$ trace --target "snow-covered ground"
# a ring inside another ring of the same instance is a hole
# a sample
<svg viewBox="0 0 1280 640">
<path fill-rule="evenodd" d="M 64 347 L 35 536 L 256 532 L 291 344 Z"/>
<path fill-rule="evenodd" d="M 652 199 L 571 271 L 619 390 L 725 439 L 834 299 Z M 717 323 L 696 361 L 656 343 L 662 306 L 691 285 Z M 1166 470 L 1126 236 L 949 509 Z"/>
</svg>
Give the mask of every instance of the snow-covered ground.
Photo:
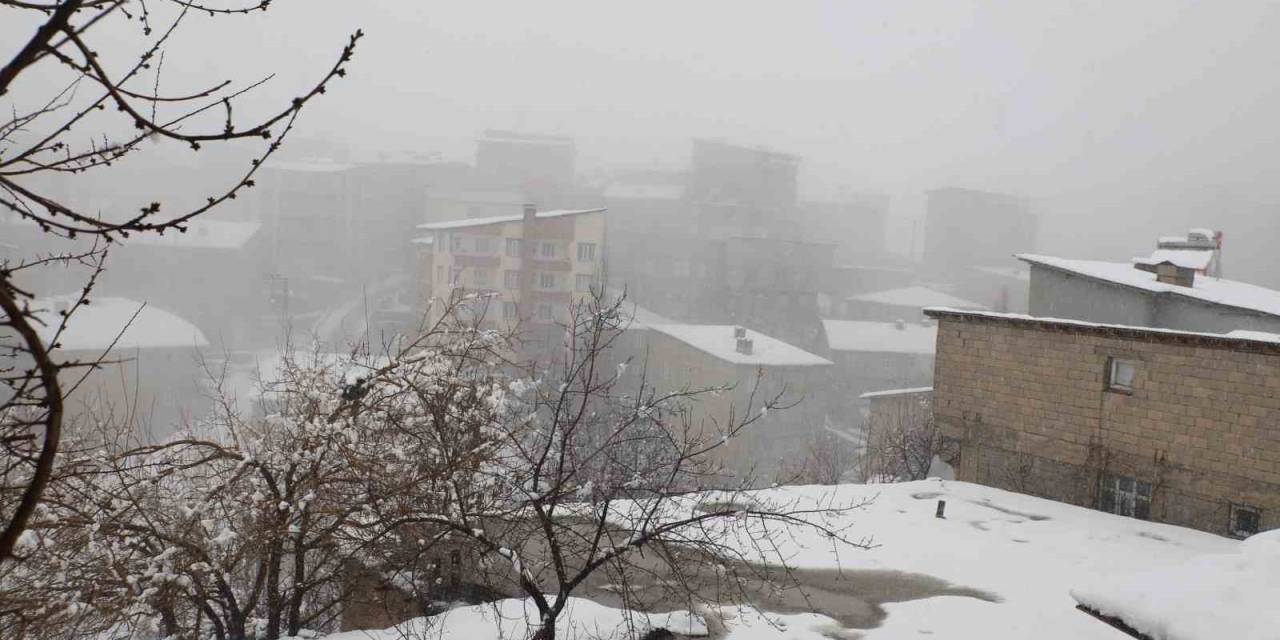
<svg viewBox="0 0 1280 640">
<path fill-rule="evenodd" d="M 1072 590 L 1110 583 L 1142 585 L 1141 577 L 1156 568 L 1202 566 L 1207 554 L 1236 554 L 1242 547 L 1240 542 L 1197 531 L 1137 520 L 962 482 L 930 480 L 890 485 L 846 485 L 838 487 L 788 487 L 759 492 L 761 498 L 804 501 L 830 497 L 846 502 L 874 496 L 872 505 L 846 514 L 852 537 L 872 536 L 875 547 L 868 550 L 846 549 L 834 554 L 830 542 L 815 531 L 800 530 L 782 541 L 789 565 L 800 568 L 841 569 L 853 576 L 871 576 L 861 583 L 874 590 L 878 577 L 900 572 L 930 576 L 952 584 L 951 595 L 916 598 L 897 584 L 897 596 L 879 598 L 887 617 L 875 628 L 842 632 L 834 619 L 816 614 L 768 615 L 768 621 L 753 611 L 726 611 L 724 624 L 731 640 L 863 638 L 870 640 L 942 638 L 1122 640 L 1128 636 L 1075 609 Z M 426 637 L 461 638 L 522 638 L 524 602 L 513 600 L 494 606 L 455 609 L 433 625 Z M 575 637 L 630 637 L 620 612 L 585 601 L 574 601 L 574 613 L 561 629 L 588 631 Z M 1280 606 L 1253 611 L 1252 628 L 1267 635 L 1237 638 L 1280 638 Z M 1195 617 L 1194 607 L 1219 608 L 1223 602 L 1209 597 L 1179 601 L 1184 616 Z M 1276 589 L 1275 602 L 1280 602 L 1280 578 L 1273 575 L 1250 583 L 1251 588 Z M 947 500 L 945 520 L 933 517 L 938 499 Z M 351 640 L 368 637 L 361 632 L 333 638 Z M 1169 635 L 1170 639 L 1210 637 L 1201 635 Z M 1263 550 L 1275 553 L 1280 545 L 1270 544 Z M 506 634 L 498 637 L 499 619 Z"/>
</svg>

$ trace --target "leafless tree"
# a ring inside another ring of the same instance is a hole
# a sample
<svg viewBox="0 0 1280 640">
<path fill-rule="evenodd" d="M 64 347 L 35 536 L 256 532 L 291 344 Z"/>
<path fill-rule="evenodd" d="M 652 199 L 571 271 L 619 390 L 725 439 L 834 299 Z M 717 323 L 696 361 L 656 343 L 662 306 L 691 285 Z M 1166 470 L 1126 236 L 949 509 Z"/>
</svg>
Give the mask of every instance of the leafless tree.
<svg viewBox="0 0 1280 640">
<path fill-rule="evenodd" d="M 0 566 L 15 559 L 15 549 L 53 476 L 65 419 L 62 371 L 73 365 L 59 357 L 57 340 L 62 327 L 43 327 L 38 293 L 19 282 L 26 273 L 56 263 L 90 261 L 100 270 L 106 247 L 135 233 L 184 233 L 190 220 L 232 199 L 254 184 L 255 174 L 288 135 L 303 107 L 344 74 L 361 34 L 356 30 L 331 66 L 313 85 L 274 113 L 244 122 L 235 109 L 249 92 L 265 83 L 271 76 L 241 84 L 226 82 L 174 96 L 159 90 L 165 49 L 175 40 L 179 25 L 195 16 L 213 17 L 267 10 L 269 0 L 242 5 L 206 4 L 184 0 L 0 0 L 3 19 L 32 24 L 33 32 L 0 68 L 0 104 L 8 114 L 0 123 L 0 211 L 11 221 L 69 241 L 86 235 L 101 242 L 88 252 L 70 249 L 43 256 L 29 256 L 0 264 L 0 375 L 6 388 L 0 411 Z M 196 207 L 170 212 L 158 201 L 139 202 L 134 211 L 116 218 L 77 208 L 51 190 L 49 178 L 73 179 L 91 172 L 104 172 L 127 156 L 141 151 L 144 140 L 165 140 L 186 145 L 196 152 L 205 145 L 257 138 L 264 146 L 238 175 Z M 125 59 L 111 59 L 96 47 L 100 35 L 121 33 L 133 33 L 137 48 Z M 49 95 L 20 95 L 15 88 L 39 86 L 19 80 L 39 78 L 63 83 Z M 91 275 L 70 310 L 61 311 L 57 323 L 63 326 L 75 309 L 90 303 L 94 280 Z"/>
<path fill-rule="evenodd" d="M 809 438 L 802 458 L 791 465 L 784 467 L 781 475 L 788 483 L 834 485 L 849 481 L 859 470 L 861 461 L 857 445 L 849 436 L 829 428 L 818 432 Z"/>
<path fill-rule="evenodd" d="M 908 397 L 897 401 L 871 416 L 866 426 L 867 442 L 864 458 L 865 472 L 867 481 L 885 481 L 890 482 L 926 479 L 935 457 L 945 461 L 954 457 L 956 445 L 944 436 L 934 421 L 930 401 L 927 397 Z"/>
</svg>

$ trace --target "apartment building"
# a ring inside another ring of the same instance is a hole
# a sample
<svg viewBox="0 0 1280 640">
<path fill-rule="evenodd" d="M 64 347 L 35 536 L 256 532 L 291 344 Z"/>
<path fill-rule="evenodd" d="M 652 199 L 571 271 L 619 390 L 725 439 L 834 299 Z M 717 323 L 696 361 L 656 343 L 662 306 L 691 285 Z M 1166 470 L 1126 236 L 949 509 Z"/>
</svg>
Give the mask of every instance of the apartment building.
<svg viewBox="0 0 1280 640">
<path fill-rule="evenodd" d="M 939 321 L 933 400 L 935 423 L 958 447 L 957 478 L 1116 513 L 1241 537 L 1280 526 L 1280 336 L 1249 331 L 1213 334 L 992 313 L 940 309 L 926 311 Z"/>
<path fill-rule="evenodd" d="M 555 326 L 570 321 L 573 304 L 590 295 L 594 288 L 602 285 L 604 252 L 605 209 L 537 211 L 533 205 L 526 205 L 522 215 L 466 219 L 418 225 L 427 235 L 414 241 L 424 248 L 426 300 L 448 301 L 464 294 L 481 293 L 461 311 L 486 327 L 535 329 Z M 427 310 L 429 319 L 438 319 L 442 305 L 433 303 Z"/>
</svg>

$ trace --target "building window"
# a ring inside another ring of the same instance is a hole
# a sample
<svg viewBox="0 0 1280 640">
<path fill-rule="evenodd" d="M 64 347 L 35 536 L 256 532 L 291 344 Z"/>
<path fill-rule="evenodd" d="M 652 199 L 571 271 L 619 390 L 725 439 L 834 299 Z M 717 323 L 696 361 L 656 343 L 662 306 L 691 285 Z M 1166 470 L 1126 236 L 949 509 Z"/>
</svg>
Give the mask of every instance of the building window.
<svg viewBox="0 0 1280 640">
<path fill-rule="evenodd" d="M 507 270 L 504 273 L 504 287 L 507 289 L 519 289 L 519 271 Z"/>
<path fill-rule="evenodd" d="M 515 302 L 507 301 L 503 301 L 503 315 L 504 319 L 515 319 L 517 316 L 517 308 Z"/>
<path fill-rule="evenodd" d="M 575 274 L 575 289 L 579 291 L 587 292 L 591 291 L 591 287 L 594 279 L 590 274 Z"/>
<path fill-rule="evenodd" d="M 1132 393 L 1136 369 L 1135 362 L 1112 357 L 1114 358 L 1109 358 L 1107 383 L 1109 390 L 1125 393 Z"/>
<path fill-rule="evenodd" d="M 450 275 L 449 284 L 452 286 L 458 286 L 460 282 L 461 277 L 463 270 L 461 267 L 451 267 L 450 271 Z"/>
<path fill-rule="evenodd" d="M 517 258 L 521 256 L 521 240 L 517 238 L 506 238 L 506 255 L 509 257 L 513 257 Z"/>
<path fill-rule="evenodd" d="M 539 285 L 541 289 L 556 289 L 556 277 L 554 273 L 543 272 L 539 274 Z"/>
<path fill-rule="evenodd" d="M 547 259 L 552 259 L 557 257 L 558 252 L 557 245 L 551 242 L 540 242 L 539 253 L 540 257 Z"/>
<path fill-rule="evenodd" d="M 578 261 L 583 262 L 595 262 L 596 245 L 593 243 L 578 243 L 577 247 Z"/>
<path fill-rule="evenodd" d="M 1100 509 L 1107 512 L 1147 520 L 1150 516 L 1150 507 L 1152 496 L 1152 488 L 1149 483 L 1138 481 L 1133 478 L 1107 474 L 1103 479 Z"/>
<path fill-rule="evenodd" d="M 475 253 L 485 255 L 492 253 L 492 238 L 482 236 L 475 238 Z"/>
<path fill-rule="evenodd" d="M 1231 505 L 1229 533 L 1233 536 L 1239 538 L 1246 538 L 1258 532 L 1261 524 L 1260 509 L 1246 505 L 1233 503 Z"/>
<path fill-rule="evenodd" d="M 538 319 L 542 321 L 552 321 L 552 309 L 550 304 L 544 303 L 538 303 L 536 310 Z"/>
<path fill-rule="evenodd" d="M 490 285 L 490 272 L 486 269 L 475 269 L 473 275 L 473 286 L 478 289 L 487 289 Z"/>
<path fill-rule="evenodd" d="M 450 235 L 450 251 L 455 253 L 462 252 L 463 242 L 463 237 L 460 235 L 455 233 Z"/>
</svg>

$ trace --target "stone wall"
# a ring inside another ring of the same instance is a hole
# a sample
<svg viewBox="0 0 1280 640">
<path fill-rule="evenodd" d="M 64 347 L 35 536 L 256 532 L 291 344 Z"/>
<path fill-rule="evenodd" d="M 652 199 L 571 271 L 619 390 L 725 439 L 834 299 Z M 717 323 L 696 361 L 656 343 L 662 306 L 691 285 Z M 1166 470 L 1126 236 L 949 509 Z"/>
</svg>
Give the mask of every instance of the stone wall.
<svg viewBox="0 0 1280 640">
<path fill-rule="evenodd" d="M 941 313 L 934 383 L 934 416 L 945 433 L 962 441 L 958 478 L 1091 507 L 1098 505 L 1100 478 L 1111 473 L 1152 484 L 1151 519 L 1227 534 L 1232 503 L 1261 509 L 1261 529 L 1280 528 L 1280 345 L 1232 339 L 1180 335 L 1140 329 L 1076 326 L 1045 320 Z M 1112 356 L 1137 364 L 1131 393 L 1108 390 L 1107 371 Z"/>
</svg>

